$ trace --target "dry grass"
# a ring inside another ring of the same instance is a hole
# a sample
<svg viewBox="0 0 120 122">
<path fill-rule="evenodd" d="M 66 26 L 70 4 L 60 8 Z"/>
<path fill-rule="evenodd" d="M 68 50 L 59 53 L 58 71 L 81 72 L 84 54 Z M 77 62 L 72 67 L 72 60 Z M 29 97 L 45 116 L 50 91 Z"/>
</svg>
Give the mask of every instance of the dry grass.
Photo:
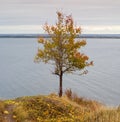
<svg viewBox="0 0 120 122">
<path fill-rule="evenodd" d="M 86 98 L 82 98 L 78 97 L 78 95 L 69 90 L 68 89 L 65 93 L 66 95 L 61 98 L 60 99 L 57 95 L 53 94 L 46 96 L 34 96 L 24 97 L 18 98 L 14 100 L 0 101 L 0 122 L 5 122 L 4 119 L 5 113 L 4 113 L 6 106 L 13 105 L 13 110 L 11 110 L 13 117 L 14 122 L 120 122 L 120 107 L 116 108 L 109 108 L 95 101 L 84 99 Z"/>
<path fill-rule="evenodd" d="M 101 107 L 102 109 L 103 105 L 102 104 L 94 100 L 89 100 L 83 97 L 79 97 L 76 93 L 72 92 L 72 90 L 71 89 L 67 89 L 65 92 L 65 97 L 66 95 L 69 100 L 74 102 L 83 107 L 87 107 L 86 108 L 91 110 L 94 111 L 100 110 Z"/>
<path fill-rule="evenodd" d="M 4 102 L 0 100 L 0 122 L 4 121 L 3 120 L 4 113 L 5 107 L 5 106 Z"/>
</svg>

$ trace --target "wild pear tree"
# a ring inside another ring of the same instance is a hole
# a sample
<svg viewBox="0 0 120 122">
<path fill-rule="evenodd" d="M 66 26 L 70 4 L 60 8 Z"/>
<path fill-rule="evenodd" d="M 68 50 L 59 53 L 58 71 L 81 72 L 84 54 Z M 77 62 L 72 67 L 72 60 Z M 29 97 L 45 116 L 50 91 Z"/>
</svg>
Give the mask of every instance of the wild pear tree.
<svg viewBox="0 0 120 122">
<path fill-rule="evenodd" d="M 56 24 L 52 26 L 47 24 L 44 25 L 44 30 L 49 34 L 51 38 L 49 39 L 39 37 L 38 42 L 39 43 L 43 45 L 43 48 L 39 48 L 37 53 L 35 57 L 35 61 L 42 61 L 46 63 L 51 63 L 55 66 L 54 70 L 54 74 L 59 76 L 59 97 L 61 97 L 63 92 L 62 88 L 63 76 L 64 73 L 71 73 L 77 70 L 81 70 L 88 66 L 92 65 L 93 62 L 88 62 L 88 56 L 84 55 L 86 54 L 80 53 L 81 46 L 82 47 L 86 45 L 86 41 L 84 40 L 76 40 L 77 35 L 81 34 L 81 28 L 74 25 L 74 23 L 73 19 L 71 15 L 67 16 L 66 16 L 61 12 L 57 12 L 57 20 Z"/>
</svg>

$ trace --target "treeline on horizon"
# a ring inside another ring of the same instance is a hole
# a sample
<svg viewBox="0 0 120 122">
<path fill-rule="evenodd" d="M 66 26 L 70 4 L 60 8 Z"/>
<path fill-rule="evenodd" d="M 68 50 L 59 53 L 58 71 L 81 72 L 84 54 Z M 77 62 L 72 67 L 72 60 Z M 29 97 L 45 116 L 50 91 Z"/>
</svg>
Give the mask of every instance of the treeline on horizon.
<svg viewBox="0 0 120 122">
<path fill-rule="evenodd" d="M 47 34 L 0 34 L 0 38 L 36 38 L 40 37 L 47 38 L 51 38 L 51 36 Z M 111 38 L 120 39 L 120 34 L 80 34 L 79 36 L 78 34 L 76 38 Z"/>
</svg>

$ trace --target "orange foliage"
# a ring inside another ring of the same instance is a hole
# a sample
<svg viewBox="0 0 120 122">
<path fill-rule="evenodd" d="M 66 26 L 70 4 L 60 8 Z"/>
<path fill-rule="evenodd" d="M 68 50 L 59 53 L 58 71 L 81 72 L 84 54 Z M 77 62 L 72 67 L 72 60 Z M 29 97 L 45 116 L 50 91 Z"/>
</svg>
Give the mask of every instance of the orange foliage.
<svg viewBox="0 0 120 122">
<path fill-rule="evenodd" d="M 81 33 L 81 28 L 74 25 L 74 23 L 73 19 L 71 15 L 66 16 L 61 12 L 57 12 L 57 18 L 58 20 L 55 25 L 48 25 L 47 22 L 44 26 L 44 30 L 51 36 L 51 39 L 47 39 L 39 38 L 38 42 L 42 44 L 43 44 L 43 49 L 39 49 L 37 54 L 36 56 L 36 60 L 38 61 L 42 61 L 46 63 L 50 62 L 50 63 L 52 62 L 55 66 L 54 74 L 58 75 L 61 83 L 62 81 L 62 77 L 64 73 L 69 73 L 74 71 L 83 69 L 88 66 L 93 65 L 93 62 L 88 62 L 89 57 L 86 55 L 80 52 L 81 47 L 85 46 L 86 45 L 86 41 L 84 40 L 76 40 L 77 35 Z M 61 86 L 60 87 L 61 89 Z"/>
</svg>

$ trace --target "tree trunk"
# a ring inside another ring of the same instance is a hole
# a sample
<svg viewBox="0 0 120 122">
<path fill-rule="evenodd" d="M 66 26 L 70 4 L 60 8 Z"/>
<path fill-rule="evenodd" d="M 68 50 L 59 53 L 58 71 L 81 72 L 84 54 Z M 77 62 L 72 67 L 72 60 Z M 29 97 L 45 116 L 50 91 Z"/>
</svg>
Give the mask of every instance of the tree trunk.
<svg viewBox="0 0 120 122">
<path fill-rule="evenodd" d="M 63 73 L 62 70 L 59 76 L 59 97 L 62 97 L 63 92 L 62 87 L 62 81 Z"/>
</svg>

